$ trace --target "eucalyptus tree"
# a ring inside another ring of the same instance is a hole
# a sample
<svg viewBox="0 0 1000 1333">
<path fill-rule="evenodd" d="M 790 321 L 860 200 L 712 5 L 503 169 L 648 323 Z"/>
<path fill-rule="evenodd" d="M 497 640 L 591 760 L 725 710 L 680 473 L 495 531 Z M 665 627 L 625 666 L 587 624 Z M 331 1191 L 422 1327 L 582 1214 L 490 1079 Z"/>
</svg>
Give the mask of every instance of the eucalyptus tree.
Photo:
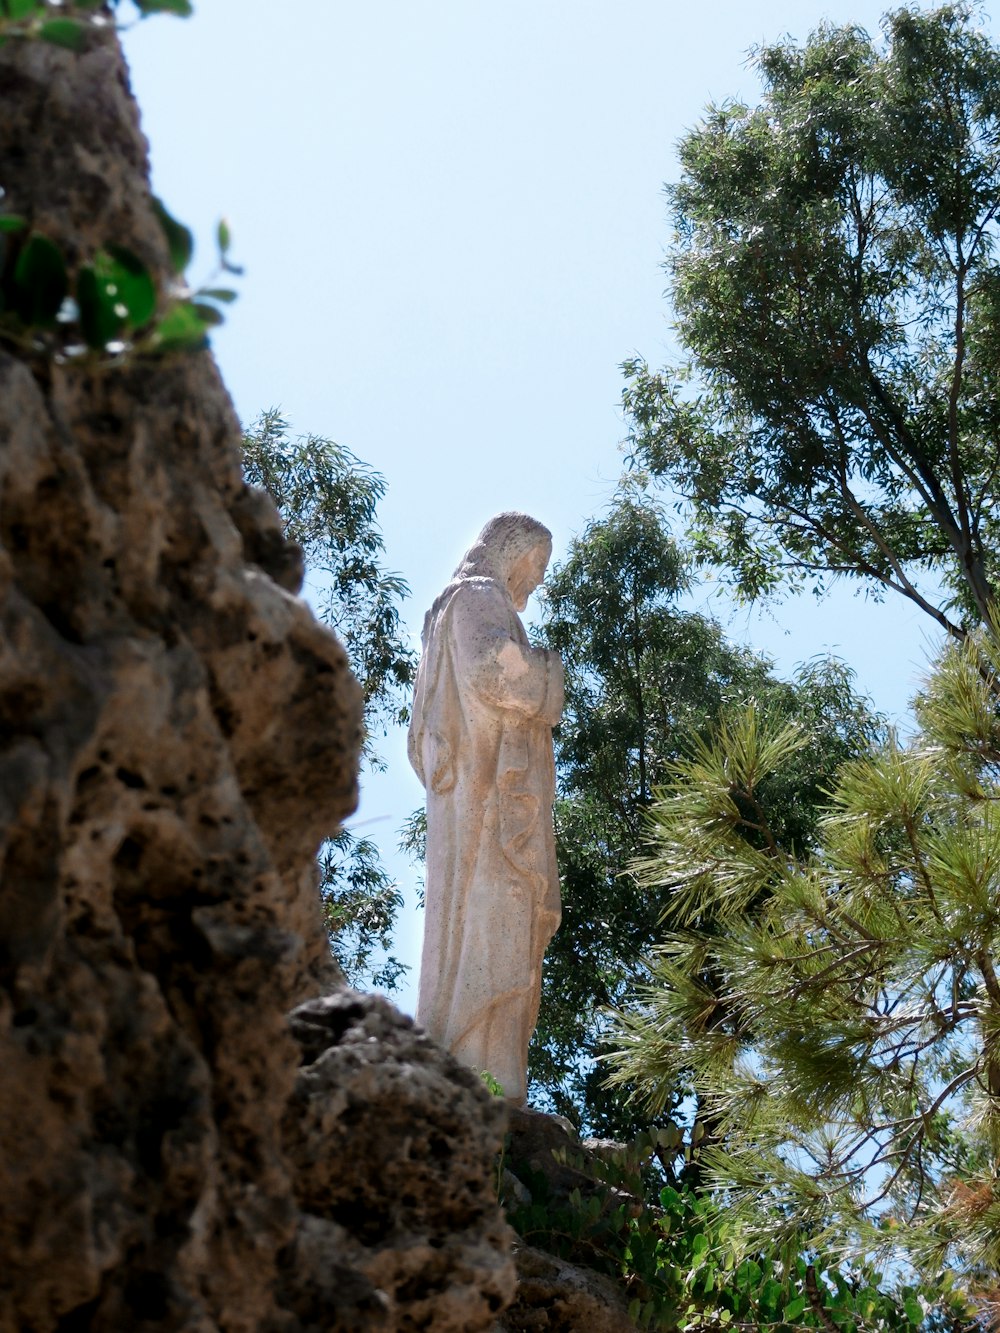
<svg viewBox="0 0 1000 1333">
<path fill-rule="evenodd" d="M 385 491 L 384 478 L 334 441 L 313 435 L 294 437 L 280 413 L 273 409 L 263 412 L 243 435 L 244 470 L 248 481 L 268 491 L 282 516 L 286 536 L 301 546 L 319 616 L 339 634 L 364 694 L 366 733 L 363 761 L 371 767 L 384 767 L 372 736 L 407 721 L 409 692 L 416 666 L 400 617 L 400 607 L 409 590 L 403 578 L 383 568 L 384 541 L 377 523 L 376 508 Z M 349 980 L 393 988 L 403 969 L 391 953 L 393 924 L 402 898 L 372 839 L 345 830 L 322 847 L 319 858 L 322 894 L 334 951 Z"/>
<path fill-rule="evenodd" d="M 764 91 L 757 107 L 731 101 L 714 105 L 680 144 L 681 179 L 669 189 L 675 232 L 668 268 L 677 332 L 688 360 L 656 373 L 638 359 L 626 364 L 633 454 L 689 501 L 691 532 L 702 559 L 727 567 L 740 592 L 754 598 L 786 581 L 823 587 L 838 574 L 905 595 L 954 637 L 984 619 L 996 593 L 1000 539 L 997 504 L 1000 481 L 1000 272 L 996 247 L 1000 184 L 1000 54 L 979 28 L 973 5 L 950 3 L 930 11 L 905 7 L 884 18 L 884 44 L 856 27 L 821 26 L 803 46 L 790 41 L 762 47 L 753 57 Z"/>
</svg>

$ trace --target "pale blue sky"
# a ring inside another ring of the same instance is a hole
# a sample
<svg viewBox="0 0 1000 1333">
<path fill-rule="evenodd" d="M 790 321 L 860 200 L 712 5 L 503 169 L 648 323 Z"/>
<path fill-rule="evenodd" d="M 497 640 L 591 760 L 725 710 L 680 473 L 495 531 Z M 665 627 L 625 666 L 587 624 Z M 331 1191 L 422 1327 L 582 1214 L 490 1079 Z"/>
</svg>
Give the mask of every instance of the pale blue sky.
<svg viewBox="0 0 1000 1333">
<path fill-rule="evenodd" d="M 709 100 L 757 93 L 746 50 L 787 33 L 801 39 L 824 18 L 876 29 L 884 6 L 865 0 L 706 0 L 698 5 L 647 0 L 411 0 L 197 0 L 193 20 L 147 19 L 127 33 L 126 47 L 151 149 L 155 189 L 200 239 L 190 276 L 197 281 L 212 270 L 215 221 L 225 214 L 234 235 L 233 258 L 247 266 L 238 301 L 212 341 L 241 418 L 278 405 L 298 430 L 331 436 L 385 474 L 390 489 L 381 510 L 389 566 L 403 573 L 414 591 L 407 612 L 411 632 L 486 518 L 504 508 L 526 509 L 554 530 L 556 557 L 608 500 L 621 469 L 620 361 L 636 351 L 657 363 L 670 357 L 671 335 L 661 262 L 669 237 L 661 186 L 676 175 L 675 144 Z M 844 591 L 816 607 L 808 597 L 788 601 L 765 615 L 732 615 L 728 632 L 771 653 L 783 669 L 832 649 L 851 663 L 881 708 L 901 714 L 924 661 L 930 624 L 898 599 L 878 608 Z M 399 736 L 387 745 L 390 773 L 364 790 L 359 818 L 386 847 L 422 795 Z M 400 933 L 400 954 L 417 967 L 419 918 L 408 909 Z M 394 858 L 412 903 L 415 872 Z M 726 621 L 731 611 L 713 600 L 706 608 Z M 400 1001 L 412 1012 L 412 983 Z"/>
</svg>

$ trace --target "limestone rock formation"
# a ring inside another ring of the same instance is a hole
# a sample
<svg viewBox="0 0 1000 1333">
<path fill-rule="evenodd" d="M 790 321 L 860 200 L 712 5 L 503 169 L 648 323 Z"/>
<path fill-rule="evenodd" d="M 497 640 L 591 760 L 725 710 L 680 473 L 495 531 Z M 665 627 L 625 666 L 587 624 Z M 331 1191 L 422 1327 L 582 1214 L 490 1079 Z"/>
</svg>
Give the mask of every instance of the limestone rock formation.
<svg viewBox="0 0 1000 1333">
<path fill-rule="evenodd" d="M 500 1327 L 504 1333 L 634 1333 L 635 1325 L 628 1315 L 625 1300 L 619 1287 L 608 1277 L 583 1266 L 572 1263 L 533 1247 L 523 1246 L 516 1253 L 518 1278 L 517 1299 L 501 1318 Z"/>
<path fill-rule="evenodd" d="M 381 999 L 345 991 L 302 1004 L 291 1016 L 292 1031 L 301 1046 L 303 1063 L 285 1115 L 285 1148 L 296 1169 L 296 1196 L 305 1217 L 281 1299 L 298 1313 L 303 1329 L 325 1330 L 324 1313 L 334 1300 L 343 1320 L 348 1305 L 340 1286 L 348 1273 L 360 1329 L 473 1329 L 487 1327 L 514 1294 L 514 1272 L 509 1256 L 509 1232 L 498 1211 L 492 1175 L 483 1172 L 484 1150 L 500 1144 L 507 1116 L 502 1101 L 484 1096 L 482 1081 L 443 1052 L 414 1024 Z"/>
<path fill-rule="evenodd" d="M 284 541 L 274 508 L 240 479 L 239 426 L 208 352 L 113 364 L 58 358 L 0 341 L 0 1333 L 299 1332 L 308 1329 L 486 1329 L 513 1286 L 506 1236 L 488 1181 L 499 1130 L 487 1095 L 384 1005 L 319 997 L 339 984 L 320 918 L 313 857 L 319 842 L 354 805 L 361 697 L 340 647 L 297 597 L 302 560 Z M 150 204 L 144 143 L 113 32 L 107 27 L 78 52 L 27 39 L 0 47 L 0 178 L 4 207 L 58 244 L 71 265 L 112 242 L 128 247 L 168 289 L 167 246 Z M 373 1258 L 375 1216 L 389 1228 L 393 1256 Z"/>
<path fill-rule="evenodd" d="M 629 1298 L 623 1286 L 606 1273 L 595 1270 L 593 1253 L 582 1240 L 566 1258 L 520 1242 L 515 1251 L 518 1279 L 516 1299 L 498 1320 L 501 1333 L 627 1333 L 635 1327 L 628 1315 Z M 602 1173 L 594 1169 L 597 1159 L 604 1155 L 597 1141 L 579 1142 L 564 1119 L 529 1109 L 511 1108 L 504 1153 L 509 1178 L 503 1191 L 509 1208 L 540 1202 L 554 1219 L 571 1204 L 574 1193 L 585 1208 L 591 1196 L 600 1196 L 603 1206 L 623 1204 L 628 1215 L 637 1216 L 642 1207 L 639 1199 L 605 1184 Z"/>
</svg>

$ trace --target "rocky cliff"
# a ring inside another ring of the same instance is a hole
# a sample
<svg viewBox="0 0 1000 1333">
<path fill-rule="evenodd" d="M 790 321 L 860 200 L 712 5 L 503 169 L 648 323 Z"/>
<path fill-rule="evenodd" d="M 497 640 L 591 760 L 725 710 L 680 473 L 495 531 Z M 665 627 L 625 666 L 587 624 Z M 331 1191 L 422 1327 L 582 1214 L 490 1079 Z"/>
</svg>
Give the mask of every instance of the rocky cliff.
<svg viewBox="0 0 1000 1333">
<path fill-rule="evenodd" d="M 514 1288 L 508 1238 L 490 1178 L 503 1115 L 480 1086 L 384 1003 L 343 992 L 328 954 L 315 889 L 314 851 L 354 804 L 361 701 L 340 647 L 297 597 L 302 567 L 269 502 L 241 481 L 238 424 L 208 352 L 126 357 L 61 357 L 27 339 L 0 339 L 0 1290 L 2 1333 L 152 1330 L 487 1329 Z M 150 204 L 145 146 L 115 39 L 107 28 L 73 51 L 32 39 L 0 47 L 0 182 L 3 206 L 61 249 L 70 268 L 113 242 L 140 258 L 164 295 L 171 281 L 166 239 Z"/>
</svg>

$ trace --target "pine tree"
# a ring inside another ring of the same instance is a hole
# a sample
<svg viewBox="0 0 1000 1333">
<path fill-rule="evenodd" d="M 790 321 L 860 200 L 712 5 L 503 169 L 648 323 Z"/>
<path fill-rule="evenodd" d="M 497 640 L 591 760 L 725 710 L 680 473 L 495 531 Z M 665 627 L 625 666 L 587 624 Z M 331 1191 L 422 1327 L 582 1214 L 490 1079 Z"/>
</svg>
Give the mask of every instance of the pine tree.
<svg viewBox="0 0 1000 1333">
<path fill-rule="evenodd" d="M 767 722 L 755 707 L 731 713 L 673 769 L 650 820 L 651 850 L 639 872 L 644 885 L 667 898 L 666 935 L 636 1006 L 617 1015 L 611 1079 L 634 1086 L 653 1110 L 667 1101 L 679 1077 L 689 1077 L 718 1138 L 705 1154 L 713 1183 L 730 1205 L 770 1240 L 801 1235 L 844 1253 L 874 1253 L 896 1246 L 926 1272 L 954 1264 L 974 1287 L 997 1286 L 1000 1269 L 1000 985 L 1000 647 L 995 626 L 945 650 L 915 707 L 920 731 L 905 745 L 894 738 L 842 767 L 814 850 L 798 853 L 772 827 L 766 784 L 803 748 L 800 728 Z"/>
</svg>

